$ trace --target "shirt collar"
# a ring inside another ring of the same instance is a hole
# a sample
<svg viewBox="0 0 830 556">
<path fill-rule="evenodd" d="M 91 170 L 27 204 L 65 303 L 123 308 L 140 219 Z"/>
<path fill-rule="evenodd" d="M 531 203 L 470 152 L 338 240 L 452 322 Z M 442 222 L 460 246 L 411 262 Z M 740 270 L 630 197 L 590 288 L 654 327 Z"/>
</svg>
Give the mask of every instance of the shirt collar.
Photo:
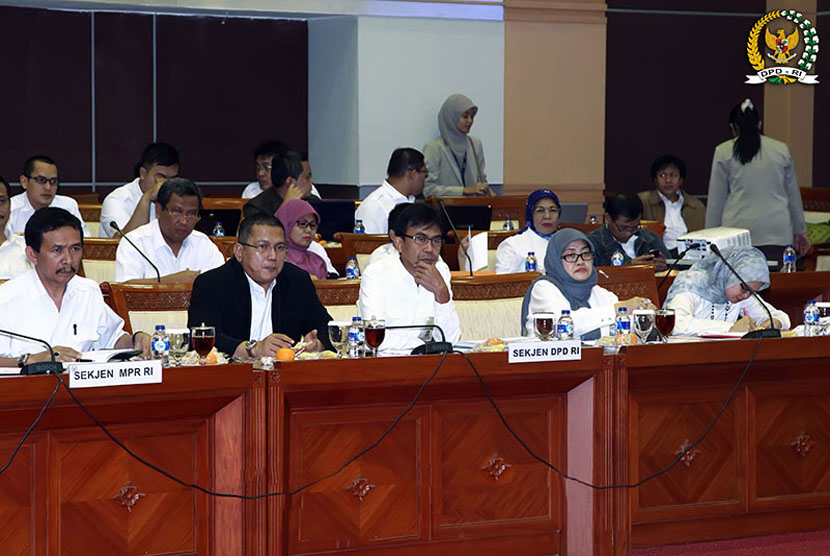
<svg viewBox="0 0 830 556">
<path fill-rule="evenodd" d="M 248 281 L 250 290 L 253 295 L 263 295 L 266 297 L 271 294 L 274 287 L 276 283 L 276 279 L 272 280 L 266 292 L 261 285 L 257 284 L 243 269 L 243 273 Z"/>
<path fill-rule="evenodd" d="M 172 254 L 172 249 L 164 239 L 160 229 L 159 219 L 155 219 L 148 224 L 151 226 L 151 238 L 153 251 L 163 250 L 168 249 Z M 194 230 L 183 240 L 182 245 L 179 251 L 179 256 L 183 252 L 181 251 L 189 247 Z"/>
<path fill-rule="evenodd" d="M 657 189 L 657 193 L 660 199 L 667 205 L 672 206 L 682 205 L 684 198 L 682 192 L 678 189 L 678 194 L 679 196 L 677 201 L 672 202 Z"/>
<path fill-rule="evenodd" d="M 404 195 L 388 182 L 389 181 L 385 179 L 381 187 L 385 189 L 392 196 L 393 200 L 402 200 L 408 202 L 414 202 L 415 197 L 411 195 L 407 196 Z"/>
<path fill-rule="evenodd" d="M 35 268 L 32 268 L 26 276 L 32 285 L 36 295 L 35 297 L 45 296 L 51 299 Z M 67 282 L 63 298 L 64 300 L 73 297 L 78 290 L 79 278 L 76 274 L 74 277 Z"/>
</svg>

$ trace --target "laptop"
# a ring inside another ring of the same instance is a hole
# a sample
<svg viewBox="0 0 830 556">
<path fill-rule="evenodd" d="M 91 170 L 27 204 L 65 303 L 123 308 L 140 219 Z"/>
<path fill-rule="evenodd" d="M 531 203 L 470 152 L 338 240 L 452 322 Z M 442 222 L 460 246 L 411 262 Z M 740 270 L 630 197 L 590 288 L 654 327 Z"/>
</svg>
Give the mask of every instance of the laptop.
<svg viewBox="0 0 830 556">
<path fill-rule="evenodd" d="M 561 212 L 559 221 L 563 223 L 578 223 L 580 224 L 585 223 L 588 210 L 588 203 L 585 202 L 581 203 L 561 203 Z"/>
<path fill-rule="evenodd" d="M 324 240 L 328 241 L 332 240 L 333 234 L 337 232 L 345 232 L 350 233 L 354 231 L 355 209 L 355 204 L 354 200 L 315 200 L 308 200 L 320 217 L 320 225 L 318 232 Z"/>
<path fill-rule="evenodd" d="M 196 224 L 195 229 L 208 235 L 212 235 L 213 230 L 217 223 L 221 223 L 225 231 L 225 236 L 236 236 L 241 217 L 241 211 L 238 209 L 203 209 L 200 210 L 200 219 Z"/>
</svg>

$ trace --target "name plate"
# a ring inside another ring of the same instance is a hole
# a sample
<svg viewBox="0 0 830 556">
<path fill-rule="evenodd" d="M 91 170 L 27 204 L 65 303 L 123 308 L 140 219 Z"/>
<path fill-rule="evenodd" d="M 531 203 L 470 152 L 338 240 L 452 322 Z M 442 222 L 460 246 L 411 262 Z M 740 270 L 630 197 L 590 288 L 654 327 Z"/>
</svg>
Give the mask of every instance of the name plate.
<svg viewBox="0 0 830 556">
<path fill-rule="evenodd" d="M 161 360 L 157 360 L 92 363 L 74 363 L 65 365 L 69 373 L 69 382 L 70 388 L 83 388 L 113 386 L 158 383 L 162 383 L 162 371 Z"/>
<path fill-rule="evenodd" d="M 570 340 L 568 341 L 542 341 L 520 342 L 508 344 L 508 363 L 518 363 L 552 361 L 581 360 L 581 341 L 577 340 Z"/>
</svg>

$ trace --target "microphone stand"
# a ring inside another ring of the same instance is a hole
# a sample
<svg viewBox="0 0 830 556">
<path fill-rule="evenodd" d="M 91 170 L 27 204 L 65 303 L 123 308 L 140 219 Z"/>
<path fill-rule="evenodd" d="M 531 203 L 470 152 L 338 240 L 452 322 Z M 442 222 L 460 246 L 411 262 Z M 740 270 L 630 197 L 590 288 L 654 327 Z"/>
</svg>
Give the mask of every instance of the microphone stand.
<svg viewBox="0 0 830 556">
<path fill-rule="evenodd" d="M 8 330 L 0 329 L 0 334 L 5 334 L 9 336 L 22 338 L 42 344 L 46 346 L 51 357 L 51 361 L 37 362 L 27 364 L 21 370 L 21 375 L 57 374 L 63 373 L 63 365 L 55 360 L 55 352 L 49 343 L 42 339 L 36 338 Z"/>
<path fill-rule="evenodd" d="M 161 281 L 161 278 L 159 270 L 153 262 L 134 244 L 120 228 L 115 220 L 110 222 L 110 226 L 120 234 L 122 238 L 126 240 L 150 265 L 153 268 L 157 275 L 157 281 L 160 285 Z"/>
<path fill-rule="evenodd" d="M 466 248 L 464 247 L 462 239 L 458 233 L 457 229 L 455 228 L 454 224 L 447 211 L 443 201 L 440 197 L 435 197 L 442 210 L 447 220 L 459 243 L 459 247 L 467 259 L 469 264 L 470 270 L 470 277 L 473 278 L 473 266 L 471 258 Z M 470 242 L 471 240 L 471 234 L 468 235 Z"/>
<path fill-rule="evenodd" d="M 441 335 L 441 342 L 431 342 L 418 346 L 412 350 L 411 355 L 429 354 L 450 353 L 454 350 L 452 344 L 446 341 L 445 335 L 443 330 L 439 325 L 433 324 L 424 324 L 422 325 L 400 325 L 386 326 L 385 330 L 406 329 L 437 329 Z"/>
<path fill-rule="evenodd" d="M 668 268 L 665 275 L 657 287 L 658 294 L 665 283 L 670 276 L 672 271 L 676 268 L 679 263 L 692 248 L 690 246 L 680 254 L 675 260 Z"/>
<path fill-rule="evenodd" d="M 727 267 L 739 280 L 746 291 L 750 293 L 755 300 L 765 309 L 769 317 L 769 328 L 751 331 L 742 336 L 742 339 L 773 338 L 781 338 L 781 333 L 779 329 L 774 328 L 774 321 L 770 310 L 760 297 L 744 280 L 731 265 L 722 254 L 716 245 L 712 242 L 710 249 Z"/>
</svg>

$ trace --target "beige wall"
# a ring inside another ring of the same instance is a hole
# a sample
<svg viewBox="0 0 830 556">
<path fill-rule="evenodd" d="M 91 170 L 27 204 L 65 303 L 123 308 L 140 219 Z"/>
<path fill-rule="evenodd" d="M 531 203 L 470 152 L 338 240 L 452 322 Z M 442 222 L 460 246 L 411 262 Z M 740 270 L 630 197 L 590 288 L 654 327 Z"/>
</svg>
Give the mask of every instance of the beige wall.
<svg viewBox="0 0 830 556">
<path fill-rule="evenodd" d="M 604 174 L 605 66 L 605 44 L 606 31 L 605 4 L 593 1 L 559 2 L 551 0 L 505 0 L 504 194 L 524 193 L 543 186 L 550 186 L 561 194 L 563 201 L 591 201 L 589 214 L 600 213 Z"/>
</svg>

